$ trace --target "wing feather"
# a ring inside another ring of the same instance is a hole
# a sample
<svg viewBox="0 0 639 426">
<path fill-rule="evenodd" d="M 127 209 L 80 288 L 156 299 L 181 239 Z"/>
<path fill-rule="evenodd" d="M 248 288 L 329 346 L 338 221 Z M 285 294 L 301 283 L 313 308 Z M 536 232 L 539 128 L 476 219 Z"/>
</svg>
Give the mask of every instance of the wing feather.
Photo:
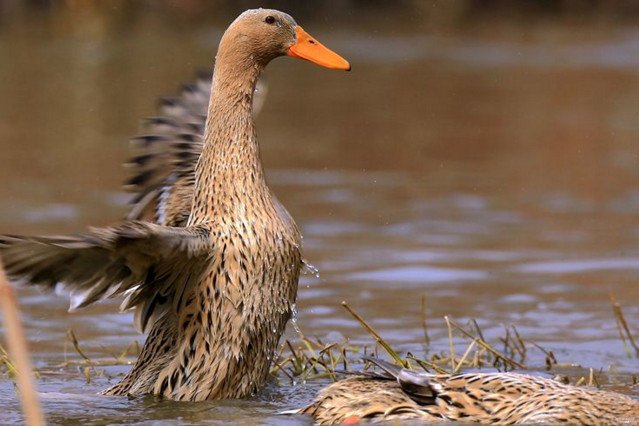
<svg viewBox="0 0 639 426">
<path fill-rule="evenodd" d="M 212 252 L 208 229 L 201 227 L 167 227 L 139 221 L 128 221 L 116 226 L 107 228 L 91 228 L 88 232 L 69 236 L 37 237 L 0 236 L 0 252 L 8 275 L 11 279 L 25 282 L 51 290 L 61 287 L 71 293 L 71 309 L 78 309 L 108 297 L 126 296 L 122 309 L 136 309 L 136 326 L 144 331 L 154 318 L 159 317 L 171 304 L 176 293 L 183 293 L 192 281 L 200 274 Z"/>
<path fill-rule="evenodd" d="M 132 139 L 133 156 L 127 164 L 132 171 L 132 176 L 125 185 L 126 189 L 134 194 L 127 219 L 132 220 L 141 220 L 169 226 L 185 226 L 191 210 L 195 178 L 195 167 L 202 150 L 203 136 L 211 89 L 211 74 L 204 74 L 195 81 L 184 85 L 179 96 L 162 98 L 159 105 L 160 115 L 148 118 L 144 124 L 144 135 Z M 257 85 L 254 100 L 254 115 L 258 114 L 266 95 L 266 84 L 260 80 Z"/>
</svg>

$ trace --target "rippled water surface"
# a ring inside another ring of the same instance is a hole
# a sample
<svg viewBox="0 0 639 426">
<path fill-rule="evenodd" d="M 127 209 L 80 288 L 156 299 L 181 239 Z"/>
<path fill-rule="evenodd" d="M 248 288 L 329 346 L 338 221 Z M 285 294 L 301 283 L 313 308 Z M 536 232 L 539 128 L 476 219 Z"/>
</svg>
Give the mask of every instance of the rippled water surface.
<svg viewBox="0 0 639 426">
<path fill-rule="evenodd" d="M 257 121 L 263 158 L 271 186 L 303 229 L 305 257 L 321 270 L 319 278 L 306 274 L 300 283 L 298 324 L 304 332 L 331 341 L 349 337 L 355 344 L 372 344 L 369 336 L 339 305 L 344 299 L 400 350 L 425 353 L 421 314 L 424 297 L 433 349 L 447 349 L 446 314 L 462 322 L 475 317 L 488 337 L 502 336 L 504 325 L 515 324 L 522 335 L 555 352 L 560 361 L 620 373 L 627 383 L 638 371 L 636 358 L 629 358 L 619 337 L 609 302 L 611 293 L 620 301 L 632 330 L 639 331 L 639 31 L 633 28 L 590 27 L 551 23 L 521 27 L 499 23 L 474 30 L 434 31 L 407 17 L 368 19 L 300 20 L 308 31 L 352 61 L 351 74 L 329 71 L 287 58 L 277 60 L 268 69 L 269 98 Z M 217 41 L 232 15 L 170 25 L 156 16 L 132 16 L 117 22 L 111 15 L 52 13 L 0 27 L 0 232 L 37 234 L 79 231 L 90 225 L 107 225 L 123 216 L 128 196 L 119 188 L 127 173 L 121 166 L 129 154 L 127 139 L 136 133 L 140 118 L 154 114 L 155 98 L 171 93 L 197 69 L 210 65 Z M 307 420 L 273 414 L 307 403 L 321 383 L 297 385 L 273 382 L 262 394 L 243 401 L 185 404 L 93 396 L 129 367 L 111 367 L 87 384 L 83 372 L 66 368 L 37 380 L 51 423 L 164 423 L 221 424 L 241 420 L 246 423 L 307 424 Z M 36 367 L 49 369 L 77 355 L 65 341 L 71 327 L 90 357 L 103 357 L 122 352 L 132 341 L 144 339 L 132 329 L 130 314 L 118 314 L 116 301 L 68 314 L 66 298 L 21 289 L 20 298 Z M 1 423 L 17 422 L 20 417 L 12 381 L 0 379 Z M 297 339 L 291 326 L 286 337 Z M 531 361 L 542 366 L 543 355 Z"/>
</svg>

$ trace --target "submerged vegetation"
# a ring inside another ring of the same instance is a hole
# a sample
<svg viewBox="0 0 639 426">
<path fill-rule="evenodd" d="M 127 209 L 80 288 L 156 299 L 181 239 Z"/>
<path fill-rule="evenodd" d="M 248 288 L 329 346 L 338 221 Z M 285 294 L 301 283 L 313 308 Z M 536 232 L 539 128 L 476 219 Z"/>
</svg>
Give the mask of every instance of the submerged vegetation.
<svg viewBox="0 0 639 426">
<path fill-rule="evenodd" d="M 384 339 L 377 330 L 347 303 L 342 301 L 342 306 L 362 327 L 371 337 L 374 342 L 369 345 L 353 345 L 347 338 L 337 342 L 327 342 L 320 338 L 307 336 L 297 327 L 298 340 L 284 340 L 273 363 L 271 373 L 274 378 L 294 385 L 313 380 L 328 379 L 335 381 L 345 374 L 349 374 L 362 370 L 361 358 L 366 355 L 378 356 L 384 353 L 396 363 L 409 368 L 421 368 L 428 372 L 454 374 L 467 370 L 488 369 L 500 371 L 527 370 L 545 371 L 566 384 L 597 386 L 612 380 L 607 373 L 615 372 L 583 368 L 570 362 L 560 362 L 553 352 L 522 336 L 514 325 L 505 326 L 503 334 L 493 341 L 488 340 L 476 320 L 472 319 L 463 324 L 448 316 L 443 317 L 448 337 L 447 345 L 440 347 L 432 345 L 429 336 L 428 322 L 424 313 L 421 319 L 424 334 L 425 354 L 420 356 L 410 352 L 402 354 Z M 107 376 L 105 367 L 133 364 L 140 351 L 140 344 L 135 340 L 122 351 L 110 351 L 107 347 L 108 356 L 95 358 L 89 355 L 72 330 L 68 330 L 64 353 L 70 352 L 63 362 L 36 370 L 36 376 L 56 376 L 83 377 L 89 384 L 94 378 Z M 628 357 L 639 357 L 639 347 L 619 303 L 611 295 L 611 306 L 621 340 L 624 344 Z M 15 376 L 15 367 L 4 349 L 0 345 L 0 373 L 7 379 Z M 533 351 L 536 359 L 544 359 L 543 364 L 529 364 Z M 629 385 L 637 385 L 639 377 L 633 374 Z"/>
</svg>

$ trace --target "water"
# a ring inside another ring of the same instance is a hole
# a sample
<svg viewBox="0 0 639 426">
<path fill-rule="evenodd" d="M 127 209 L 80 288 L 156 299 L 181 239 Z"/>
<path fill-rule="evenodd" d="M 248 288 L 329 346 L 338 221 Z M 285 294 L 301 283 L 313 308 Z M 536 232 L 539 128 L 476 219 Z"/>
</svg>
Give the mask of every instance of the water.
<svg viewBox="0 0 639 426">
<path fill-rule="evenodd" d="M 514 324 L 524 337 L 554 351 L 560 361 L 616 372 L 622 382 L 637 373 L 637 359 L 627 357 L 608 302 L 611 293 L 620 301 L 633 332 L 639 333 L 639 122 L 637 115 L 639 101 L 638 32 L 635 28 L 575 26 L 557 22 L 523 27 L 505 22 L 450 31 L 435 31 L 426 25 L 402 25 L 402 16 L 371 20 L 369 15 L 330 22 L 299 18 L 306 30 L 353 62 L 351 74 L 326 71 L 305 63 L 279 58 L 268 69 L 269 96 L 257 124 L 269 183 L 304 231 L 304 257 L 320 270 L 301 276 L 296 323 L 305 334 L 333 342 L 347 336 L 356 344 L 371 344 L 371 339 L 339 304 L 344 299 L 400 350 L 424 354 L 421 303 L 424 296 L 432 347 L 447 351 L 446 314 L 461 322 L 476 317 L 488 339 L 503 335 L 503 326 Z M 156 97 L 171 93 L 199 67 L 208 66 L 227 18 L 193 23 L 187 27 L 162 15 L 131 16 L 121 21 L 108 14 L 52 12 L 0 27 L 0 59 L 0 83 L 0 232 L 36 234 L 80 231 L 89 225 L 107 225 L 123 216 L 127 197 L 119 188 L 127 172 L 120 167 L 129 154 L 126 139 L 135 134 L 140 118 L 152 114 Z M 81 370 L 54 367 L 77 356 L 65 341 L 68 328 L 72 329 L 91 358 L 108 357 L 143 337 L 134 332 L 129 314 L 117 314 L 117 300 L 69 314 L 67 299 L 24 289 L 19 294 L 36 367 L 59 372 L 37 380 L 50 423 L 79 424 L 168 424 L 177 420 L 185 424 L 269 423 L 308 424 L 307 419 L 276 416 L 276 412 L 306 404 L 322 383 L 271 383 L 263 393 L 248 400 L 185 404 L 93 396 L 130 367 L 96 368 L 88 385 Z M 19 413 L 12 382 L 0 380 L 1 424 L 18 421 Z M 296 340 L 297 332 L 290 325 L 285 337 Z M 540 354 L 532 362 L 543 365 Z"/>
</svg>

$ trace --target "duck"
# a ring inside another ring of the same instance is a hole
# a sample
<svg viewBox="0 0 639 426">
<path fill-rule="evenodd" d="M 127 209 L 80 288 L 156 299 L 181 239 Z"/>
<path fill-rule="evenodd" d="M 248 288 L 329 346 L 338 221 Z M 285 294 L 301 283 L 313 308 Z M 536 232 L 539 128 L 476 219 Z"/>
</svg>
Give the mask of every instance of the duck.
<svg viewBox="0 0 639 426">
<path fill-rule="evenodd" d="M 216 55 L 201 145 L 193 171 L 185 174 L 188 182 L 174 188 L 177 206 L 174 217 L 157 220 L 126 219 L 110 227 L 92 228 L 77 234 L 45 237 L 0 235 L 0 254 L 10 279 L 49 290 L 63 288 L 70 293 L 70 310 L 78 309 L 107 298 L 123 296 L 121 310 L 133 310 L 136 328 L 148 334 L 134 367 L 120 382 L 103 391 L 104 395 L 135 397 L 150 394 L 169 400 L 188 401 L 241 398 L 257 393 L 265 384 L 278 342 L 293 311 L 302 264 L 301 234 L 294 220 L 268 187 L 262 166 L 253 118 L 253 99 L 258 78 L 271 59 L 285 56 L 306 60 L 329 69 L 350 71 L 349 62 L 311 36 L 286 13 L 270 9 L 254 9 L 243 12 L 223 34 Z M 161 198 L 161 192 L 151 192 L 150 199 Z M 144 216 L 139 211 L 130 216 Z M 182 217 L 186 207 L 189 216 Z"/>
<path fill-rule="evenodd" d="M 433 374 L 415 371 L 372 357 L 365 357 L 366 361 L 381 369 L 381 373 L 367 372 L 340 380 L 322 389 L 311 404 L 301 409 L 288 412 L 312 416 L 318 425 L 355 424 L 360 422 L 403 421 L 413 421 L 433 423 L 454 422 L 507 425 L 524 424 L 635 425 L 639 425 L 639 401 L 620 393 L 564 384 L 553 379 L 529 373 L 477 372 L 458 374 Z"/>
</svg>

